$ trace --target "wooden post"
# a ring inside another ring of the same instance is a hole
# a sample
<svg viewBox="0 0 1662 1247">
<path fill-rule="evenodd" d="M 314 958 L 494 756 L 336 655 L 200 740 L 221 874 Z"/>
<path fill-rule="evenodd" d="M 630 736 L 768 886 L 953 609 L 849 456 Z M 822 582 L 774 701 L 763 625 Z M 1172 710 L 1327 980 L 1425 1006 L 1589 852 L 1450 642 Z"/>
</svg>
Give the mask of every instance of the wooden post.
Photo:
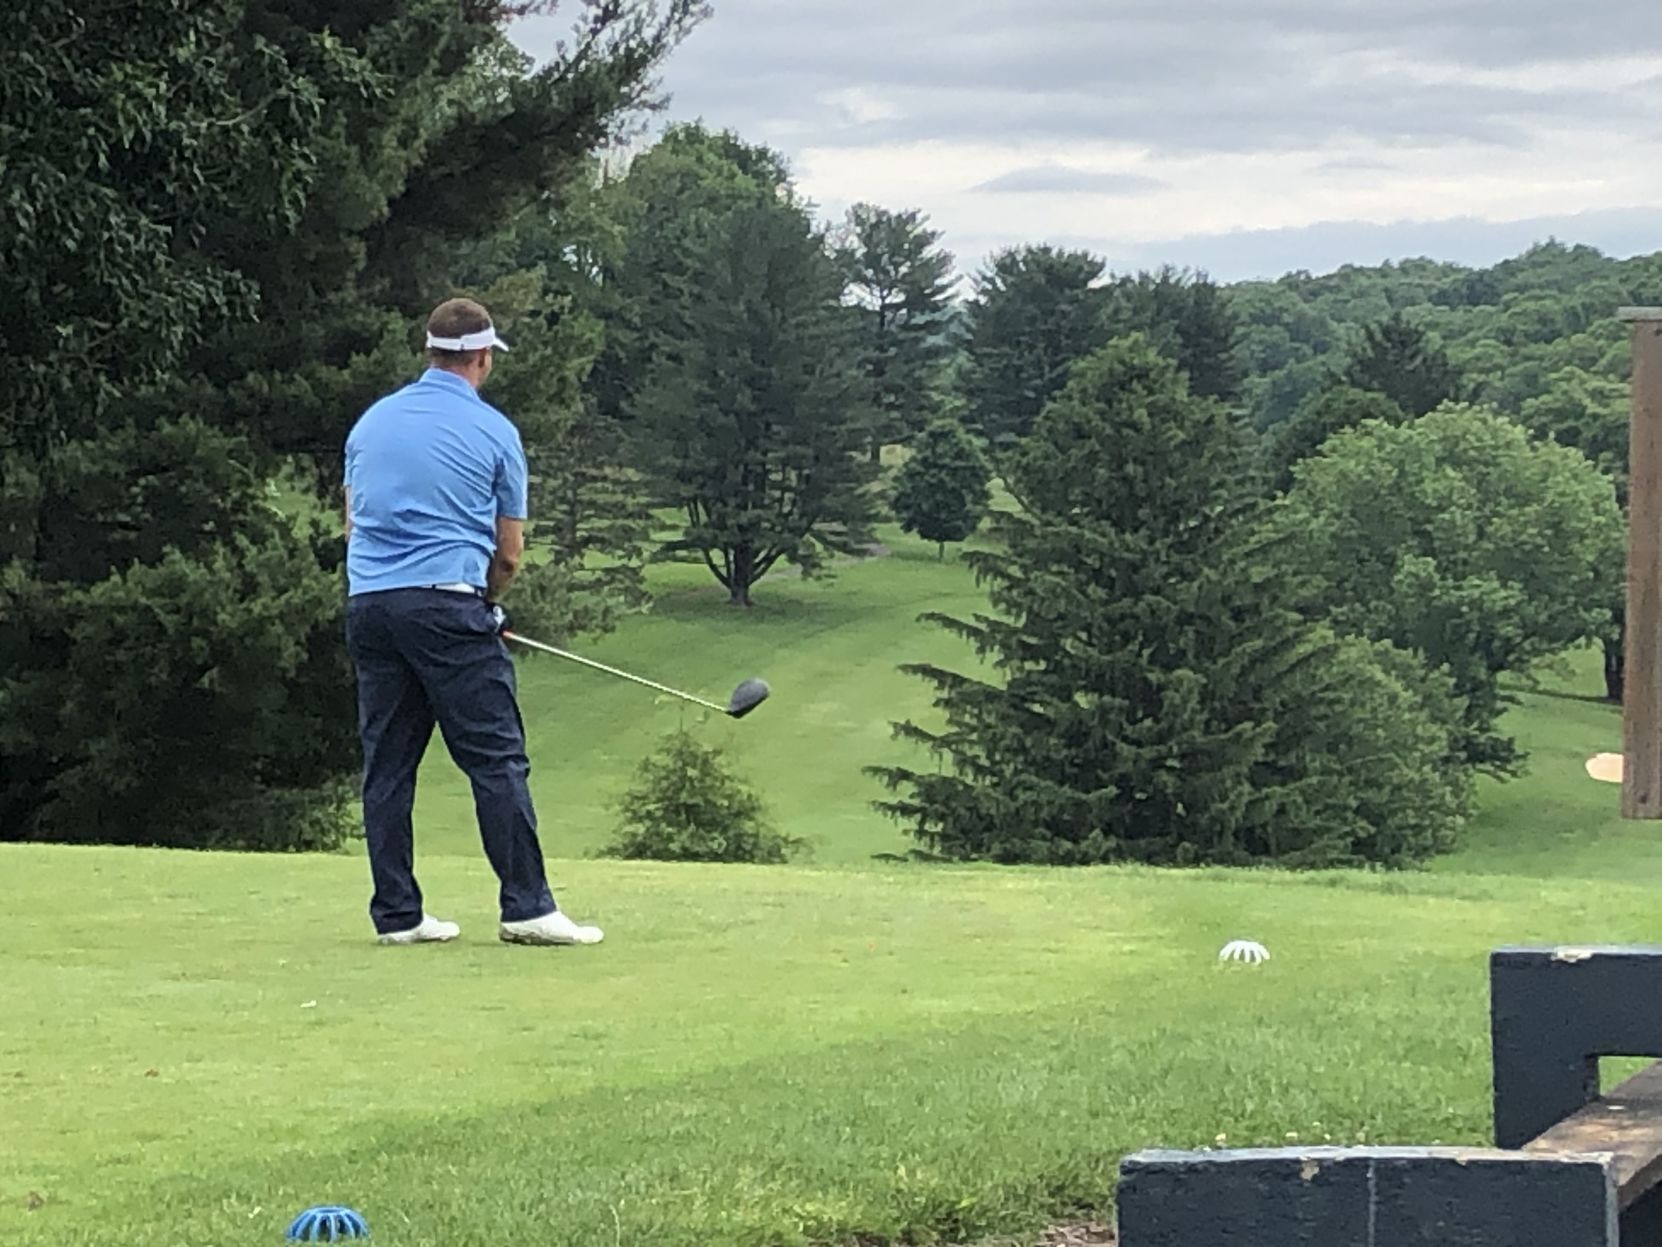
<svg viewBox="0 0 1662 1247">
<path fill-rule="evenodd" d="M 1662 820 L 1662 308 L 1624 308 L 1618 316 L 1632 325 L 1633 361 L 1629 504 L 1630 514 L 1625 651 L 1623 819 Z"/>
</svg>

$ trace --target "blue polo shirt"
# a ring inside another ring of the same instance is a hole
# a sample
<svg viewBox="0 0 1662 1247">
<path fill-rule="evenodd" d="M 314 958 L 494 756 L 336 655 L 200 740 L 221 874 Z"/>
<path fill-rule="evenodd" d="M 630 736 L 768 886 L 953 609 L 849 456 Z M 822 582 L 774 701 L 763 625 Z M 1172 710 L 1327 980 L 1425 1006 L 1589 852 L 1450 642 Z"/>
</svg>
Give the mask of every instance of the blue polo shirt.
<svg viewBox="0 0 1662 1247">
<path fill-rule="evenodd" d="M 528 511 L 526 458 L 518 431 L 505 416 L 483 400 L 465 379 L 440 369 L 429 369 L 417 381 L 372 405 L 357 422 L 346 441 L 344 483 L 350 489 L 352 526 L 347 563 L 350 595 L 461 582 L 482 589 L 496 545 L 496 518 L 526 519 Z"/>
</svg>

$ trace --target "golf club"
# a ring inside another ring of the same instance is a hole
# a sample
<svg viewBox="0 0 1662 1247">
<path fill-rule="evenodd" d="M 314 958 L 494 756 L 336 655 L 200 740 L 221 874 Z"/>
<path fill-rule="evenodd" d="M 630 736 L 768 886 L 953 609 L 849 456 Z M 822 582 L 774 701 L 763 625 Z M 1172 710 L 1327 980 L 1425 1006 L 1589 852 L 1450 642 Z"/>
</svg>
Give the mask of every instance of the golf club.
<svg viewBox="0 0 1662 1247">
<path fill-rule="evenodd" d="M 596 669 L 707 708 L 719 711 L 737 719 L 743 718 L 769 697 L 770 689 L 766 682 L 757 678 L 745 680 L 735 690 L 728 705 L 723 706 L 543 643 L 532 640 L 511 631 L 504 631 L 501 635 L 506 640 Z"/>
</svg>

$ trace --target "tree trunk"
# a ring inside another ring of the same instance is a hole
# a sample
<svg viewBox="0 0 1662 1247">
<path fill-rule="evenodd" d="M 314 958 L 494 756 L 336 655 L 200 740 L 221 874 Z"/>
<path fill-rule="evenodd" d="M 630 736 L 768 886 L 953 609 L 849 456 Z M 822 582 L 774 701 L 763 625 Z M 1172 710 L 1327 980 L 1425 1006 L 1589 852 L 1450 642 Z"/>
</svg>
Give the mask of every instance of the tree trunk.
<svg viewBox="0 0 1662 1247">
<path fill-rule="evenodd" d="M 1625 637 L 1604 640 L 1604 674 L 1607 700 L 1619 704 L 1623 701 L 1625 686 Z"/>
<path fill-rule="evenodd" d="M 938 562 L 944 562 L 944 541 L 942 542 L 938 542 Z"/>
<path fill-rule="evenodd" d="M 734 547 L 730 552 L 729 566 L 731 571 L 729 604 L 736 607 L 750 607 L 752 603 L 750 589 L 755 578 L 756 556 L 754 549 L 747 544 Z"/>
</svg>

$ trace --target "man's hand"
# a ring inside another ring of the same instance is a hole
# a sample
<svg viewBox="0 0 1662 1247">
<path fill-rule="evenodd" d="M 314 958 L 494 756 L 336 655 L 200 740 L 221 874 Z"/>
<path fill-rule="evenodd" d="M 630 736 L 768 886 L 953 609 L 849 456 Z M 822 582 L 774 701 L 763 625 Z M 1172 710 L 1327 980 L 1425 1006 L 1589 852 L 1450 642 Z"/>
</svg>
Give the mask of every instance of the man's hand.
<svg viewBox="0 0 1662 1247">
<path fill-rule="evenodd" d="M 500 634 L 511 629 L 511 622 L 509 614 L 500 604 L 492 603 L 487 603 L 496 633 Z"/>
</svg>

